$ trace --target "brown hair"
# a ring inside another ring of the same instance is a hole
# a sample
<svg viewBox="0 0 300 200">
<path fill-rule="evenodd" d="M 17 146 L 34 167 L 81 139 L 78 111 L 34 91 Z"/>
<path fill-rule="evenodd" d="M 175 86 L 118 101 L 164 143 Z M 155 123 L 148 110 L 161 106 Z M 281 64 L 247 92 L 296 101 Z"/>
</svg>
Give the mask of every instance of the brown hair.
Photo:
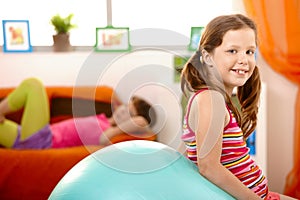
<svg viewBox="0 0 300 200">
<path fill-rule="evenodd" d="M 148 123 L 151 128 L 155 123 L 156 118 L 156 114 L 153 108 L 152 109 L 152 105 L 143 99 L 139 97 L 135 96 L 134 95 L 131 99 L 133 104 L 136 109 L 138 115 L 144 117 Z"/>
<path fill-rule="evenodd" d="M 216 77 L 209 69 L 209 66 L 200 60 L 202 50 L 206 50 L 208 53 L 212 53 L 214 49 L 222 44 L 223 37 L 229 30 L 237 30 L 245 28 L 249 28 L 253 30 L 255 34 L 256 44 L 258 43 L 257 38 L 257 29 L 255 23 L 249 18 L 240 14 L 234 14 L 232 15 L 225 15 L 214 18 L 210 23 L 208 23 L 202 35 L 198 49 L 185 65 L 181 74 L 181 88 L 184 93 L 186 88 L 189 91 L 194 92 L 202 88 L 208 87 L 210 89 L 216 90 L 222 93 L 227 104 L 234 113 L 246 139 L 252 133 L 257 126 L 257 117 L 259 96 L 260 96 L 261 85 L 259 73 L 257 66 L 256 65 L 252 75 L 243 86 L 237 87 L 237 94 L 241 108 L 240 109 L 241 112 L 238 111 L 237 106 L 232 103 L 231 99 L 225 91 L 221 80 Z"/>
</svg>

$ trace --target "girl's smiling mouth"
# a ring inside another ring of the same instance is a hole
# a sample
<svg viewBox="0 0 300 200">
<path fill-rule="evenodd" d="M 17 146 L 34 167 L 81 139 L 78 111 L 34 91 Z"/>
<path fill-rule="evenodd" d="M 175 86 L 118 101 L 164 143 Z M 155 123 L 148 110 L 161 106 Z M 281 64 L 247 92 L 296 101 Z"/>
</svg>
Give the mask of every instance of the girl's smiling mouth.
<svg viewBox="0 0 300 200">
<path fill-rule="evenodd" d="M 242 75 L 247 73 L 248 71 L 249 70 L 237 69 L 234 69 L 230 70 L 238 74 Z"/>
</svg>

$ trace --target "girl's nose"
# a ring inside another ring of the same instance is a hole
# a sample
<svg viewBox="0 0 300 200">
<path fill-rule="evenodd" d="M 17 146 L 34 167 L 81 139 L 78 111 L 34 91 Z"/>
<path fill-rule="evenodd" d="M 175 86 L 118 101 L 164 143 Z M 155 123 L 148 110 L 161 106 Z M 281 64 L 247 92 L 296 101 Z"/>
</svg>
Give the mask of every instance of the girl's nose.
<svg viewBox="0 0 300 200">
<path fill-rule="evenodd" d="M 247 58 L 245 53 L 240 53 L 238 56 L 238 63 L 242 65 L 247 63 Z"/>
</svg>

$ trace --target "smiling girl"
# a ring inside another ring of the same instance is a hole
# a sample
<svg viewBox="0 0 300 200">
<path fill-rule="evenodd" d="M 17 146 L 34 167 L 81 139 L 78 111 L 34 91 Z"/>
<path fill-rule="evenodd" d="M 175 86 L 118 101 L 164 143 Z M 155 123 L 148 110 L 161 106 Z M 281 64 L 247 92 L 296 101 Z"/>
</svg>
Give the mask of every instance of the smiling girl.
<svg viewBox="0 0 300 200">
<path fill-rule="evenodd" d="M 255 53 L 257 46 L 257 31 L 256 26 L 252 20 L 247 17 L 240 14 L 215 17 L 206 27 L 202 35 L 198 49 L 183 68 L 181 76 L 181 86 L 184 93 L 188 91 L 192 93 L 187 106 L 184 120 L 183 133 L 182 138 L 186 145 L 186 152 L 188 158 L 198 165 L 199 173 L 237 199 L 283 199 L 288 197 L 269 191 L 267 180 L 259 166 L 255 162 L 249 155 L 249 149 L 246 145 L 246 138 L 256 129 L 259 98 L 261 90 L 261 84 L 258 67 L 256 66 Z M 231 99 L 234 89 L 237 89 L 237 95 L 240 105 L 240 109 L 232 103 Z"/>
</svg>

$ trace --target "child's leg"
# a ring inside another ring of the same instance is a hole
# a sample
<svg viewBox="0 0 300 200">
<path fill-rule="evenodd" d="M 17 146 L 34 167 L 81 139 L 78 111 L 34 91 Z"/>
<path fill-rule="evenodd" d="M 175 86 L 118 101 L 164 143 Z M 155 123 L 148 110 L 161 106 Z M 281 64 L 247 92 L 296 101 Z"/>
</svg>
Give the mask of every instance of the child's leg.
<svg viewBox="0 0 300 200">
<path fill-rule="evenodd" d="M 0 145 L 1 145 L 8 148 L 12 147 L 15 141 L 17 136 L 18 124 L 9 120 L 5 120 L 4 122 L 0 123 Z"/>
<path fill-rule="evenodd" d="M 45 89 L 43 85 L 39 80 L 34 78 L 30 78 L 23 81 L 13 92 L 8 95 L 7 100 L 10 111 L 15 111 L 24 108 L 23 115 L 21 121 L 21 140 L 23 140 L 30 136 L 34 133 L 42 128 L 49 123 L 50 117 L 48 98 Z"/>
</svg>

